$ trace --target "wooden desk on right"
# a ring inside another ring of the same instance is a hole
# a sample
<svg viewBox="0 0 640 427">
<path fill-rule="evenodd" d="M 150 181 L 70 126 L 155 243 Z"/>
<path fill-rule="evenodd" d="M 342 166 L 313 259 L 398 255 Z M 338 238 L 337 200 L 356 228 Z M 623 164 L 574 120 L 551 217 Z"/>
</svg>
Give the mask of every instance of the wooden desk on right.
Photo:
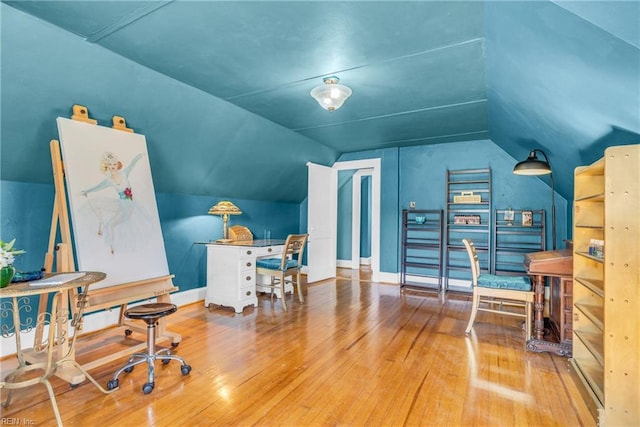
<svg viewBox="0 0 640 427">
<path fill-rule="evenodd" d="M 552 352 L 561 356 L 572 357 L 572 302 L 573 256 L 571 250 L 554 250 L 537 252 L 526 254 L 524 263 L 527 273 L 533 277 L 535 298 L 534 303 L 534 337 L 527 342 L 527 349 L 536 352 Z M 559 342 L 544 340 L 544 322 L 545 280 L 546 276 L 551 278 L 550 289 L 550 310 L 549 321 L 551 329 L 558 338 Z"/>
</svg>

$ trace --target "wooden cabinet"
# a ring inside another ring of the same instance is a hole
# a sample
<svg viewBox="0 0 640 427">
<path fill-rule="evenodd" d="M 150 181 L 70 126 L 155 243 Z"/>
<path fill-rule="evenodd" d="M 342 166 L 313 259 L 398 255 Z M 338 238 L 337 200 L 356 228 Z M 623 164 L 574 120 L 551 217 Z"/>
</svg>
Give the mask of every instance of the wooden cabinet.
<svg viewBox="0 0 640 427">
<path fill-rule="evenodd" d="M 245 307 L 250 305 L 257 306 L 257 290 L 256 269 L 255 265 L 257 258 L 275 256 L 279 256 L 283 250 L 283 244 L 263 245 L 257 242 L 243 246 L 235 244 L 207 244 L 207 287 L 204 305 L 215 304 L 233 307 L 237 313 L 241 313 Z"/>
<path fill-rule="evenodd" d="M 541 210 L 497 209 L 494 213 L 493 236 L 493 252 L 491 273 L 499 275 L 521 275 L 526 274 L 524 263 L 524 254 L 545 250 L 545 211 Z"/>
<path fill-rule="evenodd" d="M 488 272 L 490 268 L 491 249 L 491 227 L 492 223 L 491 214 L 491 169 L 447 170 L 447 207 L 444 221 L 445 227 L 446 248 L 445 253 L 445 289 L 460 284 L 462 290 L 470 290 L 469 285 L 471 277 L 467 252 L 461 240 L 467 238 L 473 241 L 479 258 L 481 271 Z"/>
<path fill-rule="evenodd" d="M 576 168 L 575 173 L 573 294 L 573 355 L 571 365 L 587 402 L 597 417 L 600 425 L 637 426 L 640 419 L 640 250 L 640 193 L 640 144 L 606 148 L 604 157 L 591 165 Z M 604 241 L 604 254 L 595 253 L 590 248 L 594 241 Z"/>
<path fill-rule="evenodd" d="M 551 277 L 551 283 L 549 317 L 550 326 L 554 335 L 558 337 L 560 343 L 572 341 L 572 318 L 573 300 L 572 296 L 573 282 L 571 278 L 565 277 Z"/>
<path fill-rule="evenodd" d="M 443 214 L 442 210 L 415 210 L 403 210 L 402 217 L 402 246 L 401 269 L 401 285 L 416 288 L 433 288 L 440 290 L 442 286 L 442 224 Z"/>
</svg>

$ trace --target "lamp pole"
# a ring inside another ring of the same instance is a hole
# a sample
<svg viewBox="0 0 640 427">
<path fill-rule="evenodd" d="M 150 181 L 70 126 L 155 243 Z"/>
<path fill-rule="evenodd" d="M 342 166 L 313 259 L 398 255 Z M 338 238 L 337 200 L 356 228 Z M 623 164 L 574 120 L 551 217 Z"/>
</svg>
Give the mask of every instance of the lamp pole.
<svg viewBox="0 0 640 427">
<path fill-rule="evenodd" d="M 229 217 L 227 213 L 224 213 L 223 216 L 223 239 L 226 240 L 228 239 L 228 219 Z"/>
<path fill-rule="evenodd" d="M 546 154 L 543 150 L 538 149 L 534 149 L 533 152 L 538 152 L 542 155 L 549 166 L 550 171 L 549 176 L 550 176 L 551 192 L 551 199 L 552 203 L 551 208 L 552 232 L 552 247 L 554 251 L 556 247 L 556 224 L 555 201 L 555 195 L 554 180 L 551 165 L 548 158 Z"/>
</svg>

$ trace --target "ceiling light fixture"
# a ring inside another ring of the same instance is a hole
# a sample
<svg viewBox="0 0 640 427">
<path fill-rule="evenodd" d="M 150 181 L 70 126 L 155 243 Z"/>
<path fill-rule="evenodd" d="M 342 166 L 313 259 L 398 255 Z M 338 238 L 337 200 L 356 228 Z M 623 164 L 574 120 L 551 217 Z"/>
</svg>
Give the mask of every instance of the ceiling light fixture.
<svg viewBox="0 0 640 427">
<path fill-rule="evenodd" d="M 335 76 L 330 76 L 323 79 L 324 84 L 316 87 L 309 94 L 325 109 L 331 112 L 341 107 L 349 96 L 352 94 L 352 90 L 347 86 L 339 84 L 340 79 Z"/>
</svg>

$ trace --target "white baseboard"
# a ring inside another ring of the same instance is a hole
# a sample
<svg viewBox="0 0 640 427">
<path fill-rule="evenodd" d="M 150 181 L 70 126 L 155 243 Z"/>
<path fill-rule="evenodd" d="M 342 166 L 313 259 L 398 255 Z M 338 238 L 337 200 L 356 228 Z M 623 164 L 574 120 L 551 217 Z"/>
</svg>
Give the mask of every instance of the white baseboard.
<svg viewBox="0 0 640 427">
<path fill-rule="evenodd" d="M 379 275 L 379 282 L 386 283 L 395 284 L 399 284 L 400 282 L 399 277 L 400 279 L 400 273 L 380 272 Z"/>
<path fill-rule="evenodd" d="M 407 282 L 418 283 L 420 283 L 432 285 L 436 285 L 439 283 L 438 282 L 437 278 L 432 277 L 414 276 L 410 275 L 406 275 L 406 278 Z"/>
</svg>

